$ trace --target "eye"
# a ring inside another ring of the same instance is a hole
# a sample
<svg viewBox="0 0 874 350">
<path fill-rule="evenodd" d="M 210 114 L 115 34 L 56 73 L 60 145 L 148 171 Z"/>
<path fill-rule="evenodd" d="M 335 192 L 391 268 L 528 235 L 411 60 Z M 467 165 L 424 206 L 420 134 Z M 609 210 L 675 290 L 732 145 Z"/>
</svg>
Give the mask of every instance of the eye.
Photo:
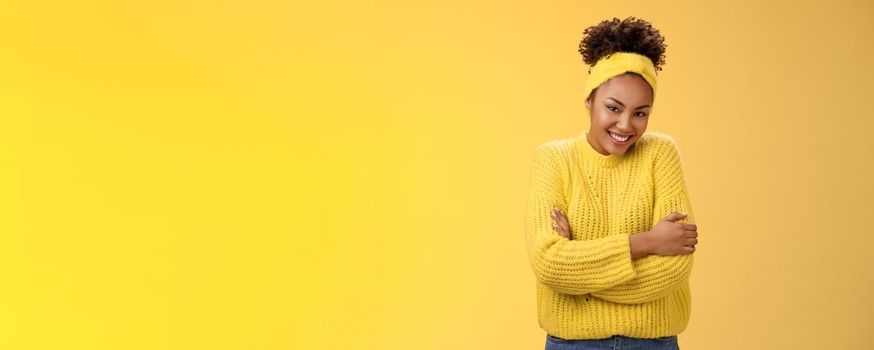
<svg viewBox="0 0 874 350">
<path fill-rule="evenodd" d="M 643 112 L 639 112 L 638 111 L 637 116 L 642 117 L 648 116 L 647 115 L 647 114 Z"/>
<path fill-rule="evenodd" d="M 618 108 L 617 107 L 608 105 L 607 108 L 607 109 L 611 111 L 616 112 L 618 111 Z"/>
</svg>

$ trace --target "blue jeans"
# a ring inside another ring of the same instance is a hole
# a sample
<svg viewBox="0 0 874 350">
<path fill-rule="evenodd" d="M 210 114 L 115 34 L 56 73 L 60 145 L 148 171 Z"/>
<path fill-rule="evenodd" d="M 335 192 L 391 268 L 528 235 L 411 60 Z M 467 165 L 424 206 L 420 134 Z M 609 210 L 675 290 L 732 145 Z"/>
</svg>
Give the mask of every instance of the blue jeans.
<svg viewBox="0 0 874 350">
<path fill-rule="evenodd" d="M 677 335 L 657 338 L 637 338 L 615 335 L 608 338 L 598 339 L 563 339 L 547 334 L 545 350 L 679 350 Z"/>
</svg>

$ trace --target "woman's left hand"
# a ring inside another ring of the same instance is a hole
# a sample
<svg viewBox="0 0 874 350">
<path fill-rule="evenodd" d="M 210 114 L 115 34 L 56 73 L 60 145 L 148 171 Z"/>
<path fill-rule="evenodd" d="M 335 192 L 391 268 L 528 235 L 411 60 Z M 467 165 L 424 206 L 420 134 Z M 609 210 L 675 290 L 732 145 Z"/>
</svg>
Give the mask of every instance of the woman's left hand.
<svg viewBox="0 0 874 350">
<path fill-rule="evenodd" d="M 567 219 L 561 211 L 556 207 L 551 211 L 551 216 L 555 222 L 553 224 L 553 230 L 563 237 L 571 239 L 571 233 L 569 225 Z"/>
</svg>

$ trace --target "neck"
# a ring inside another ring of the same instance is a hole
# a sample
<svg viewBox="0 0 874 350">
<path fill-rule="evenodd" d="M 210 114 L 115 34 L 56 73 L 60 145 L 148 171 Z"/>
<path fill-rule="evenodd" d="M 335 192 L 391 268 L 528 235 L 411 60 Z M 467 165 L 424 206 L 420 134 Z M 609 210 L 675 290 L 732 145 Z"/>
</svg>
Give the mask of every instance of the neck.
<svg viewBox="0 0 874 350">
<path fill-rule="evenodd" d="M 594 138 L 593 134 L 589 132 L 586 132 L 586 138 L 591 147 L 596 151 L 601 154 L 605 156 L 610 156 L 611 154 L 601 147 L 601 146 Z"/>
<path fill-rule="evenodd" d="M 628 158 L 628 154 L 633 151 L 634 144 L 624 154 L 616 155 L 612 155 L 603 150 L 599 150 L 598 143 L 593 139 L 596 138 L 587 131 L 578 136 L 575 141 L 575 146 L 581 156 L 587 163 L 606 168 L 612 167 L 620 163 L 625 159 Z"/>
</svg>

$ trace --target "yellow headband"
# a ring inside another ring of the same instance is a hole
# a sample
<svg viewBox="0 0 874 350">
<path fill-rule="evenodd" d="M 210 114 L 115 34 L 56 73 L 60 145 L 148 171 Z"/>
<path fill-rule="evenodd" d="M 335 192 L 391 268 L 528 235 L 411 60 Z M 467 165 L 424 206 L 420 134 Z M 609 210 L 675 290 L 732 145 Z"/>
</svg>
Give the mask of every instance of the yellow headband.
<svg viewBox="0 0 874 350">
<path fill-rule="evenodd" d="M 616 52 L 600 59 L 590 68 L 590 75 L 585 85 L 583 98 L 588 98 L 590 92 L 606 81 L 615 76 L 628 72 L 632 72 L 640 74 L 649 84 L 652 88 L 654 100 L 656 91 L 656 71 L 652 61 L 648 57 L 636 53 L 626 52 Z"/>
</svg>

